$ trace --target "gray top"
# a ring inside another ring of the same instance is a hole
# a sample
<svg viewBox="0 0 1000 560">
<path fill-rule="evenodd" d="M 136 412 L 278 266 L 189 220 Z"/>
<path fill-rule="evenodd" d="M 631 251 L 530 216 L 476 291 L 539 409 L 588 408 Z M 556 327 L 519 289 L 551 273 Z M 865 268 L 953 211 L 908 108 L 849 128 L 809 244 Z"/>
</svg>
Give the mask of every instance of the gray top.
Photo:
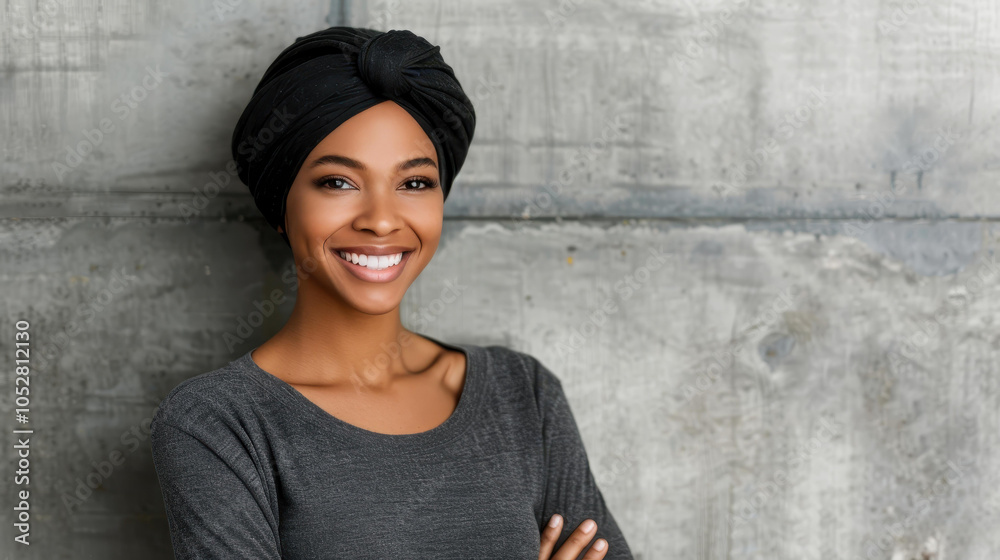
<svg viewBox="0 0 1000 560">
<path fill-rule="evenodd" d="M 556 550 L 585 518 L 592 518 L 611 547 L 605 559 L 634 558 L 594 479 L 580 434 L 559 379 L 533 356 L 503 347 L 445 343 L 421 334 L 447 348 L 463 352 L 467 359 L 466 379 L 456 410 L 444 423 L 428 431 L 412 434 L 383 434 L 360 428 L 334 417 L 284 381 L 257 366 L 249 352 L 219 368 L 183 381 L 164 398 L 151 423 L 151 441 L 154 463 L 164 501 L 175 558 L 283 560 L 334 558 L 537 559 L 541 528 L 555 512 L 566 519 Z"/>
</svg>

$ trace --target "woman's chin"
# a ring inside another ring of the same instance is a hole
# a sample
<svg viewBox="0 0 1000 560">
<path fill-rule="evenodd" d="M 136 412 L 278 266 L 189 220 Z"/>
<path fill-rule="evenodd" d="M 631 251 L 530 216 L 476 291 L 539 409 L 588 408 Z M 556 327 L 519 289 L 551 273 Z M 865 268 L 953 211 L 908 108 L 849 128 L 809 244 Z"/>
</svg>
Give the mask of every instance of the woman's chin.
<svg viewBox="0 0 1000 560">
<path fill-rule="evenodd" d="M 341 293 L 340 297 L 353 308 L 361 312 L 372 315 L 380 315 L 391 312 L 400 306 L 405 292 L 397 292 L 397 287 L 389 287 L 384 285 L 362 288 L 355 290 L 348 288 L 349 293 Z"/>
</svg>

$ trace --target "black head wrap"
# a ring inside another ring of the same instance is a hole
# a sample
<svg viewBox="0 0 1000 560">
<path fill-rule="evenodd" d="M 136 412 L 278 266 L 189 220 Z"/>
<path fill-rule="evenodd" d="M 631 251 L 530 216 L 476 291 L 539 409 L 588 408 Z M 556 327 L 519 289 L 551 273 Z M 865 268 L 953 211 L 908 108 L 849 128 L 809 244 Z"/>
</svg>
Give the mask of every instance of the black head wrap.
<svg viewBox="0 0 1000 560">
<path fill-rule="evenodd" d="M 351 117 L 381 102 L 392 100 L 405 109 L 423 129 L 435 147 L 438 159 L 440 182 L 446 199 L 455 177 L 464 163 L 475 129 L 475 112 L 453 71 L 439 53 L 440 48 L 407 30 L 378 31 L 373 29 L 336 26 L 301 37 L 279 54 L 263 75 L 234 130 L 231 148 L 240 179 L 248 186 L 257 206 L 271 227 L 283 226 L 287 193 L 306 157 L 328 134 Z"/>
</svg>

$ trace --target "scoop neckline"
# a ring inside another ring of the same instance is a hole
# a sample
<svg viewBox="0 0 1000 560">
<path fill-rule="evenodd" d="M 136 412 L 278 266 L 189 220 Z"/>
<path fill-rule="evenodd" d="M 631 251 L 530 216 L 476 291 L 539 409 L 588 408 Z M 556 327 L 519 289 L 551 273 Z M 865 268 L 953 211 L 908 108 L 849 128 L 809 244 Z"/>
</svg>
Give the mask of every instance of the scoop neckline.
<svg viewBox="0 0 1000 560">
<path fill-rule="evenodd" d="M 252 353 L 259 345 L 247 351 L 237 360 L 242 370 L 249 372 L 289 406 L 302 413 L 301 417 L 319 428 L 331 431 L 338 437 L 369 445 L 391 447 L 397 450 L 410 449 L 425 449 L 429 446 L 447 443 L 465 431 L 475 418 L 474 413 L 482 391 L 483 363 L 482 348 L 471 344 L 447 343 L 421 333 L 414 333 L 447 348 L 462 352 L 466 358 L 464 385 L 455 409 L 445 421 L 432 429 L 421 432 L 405 434 L 390 434 L 372 431 L 350 423 L 331 414 L 282 379 L 261 368 L 252 358 Z"/>
</svg>

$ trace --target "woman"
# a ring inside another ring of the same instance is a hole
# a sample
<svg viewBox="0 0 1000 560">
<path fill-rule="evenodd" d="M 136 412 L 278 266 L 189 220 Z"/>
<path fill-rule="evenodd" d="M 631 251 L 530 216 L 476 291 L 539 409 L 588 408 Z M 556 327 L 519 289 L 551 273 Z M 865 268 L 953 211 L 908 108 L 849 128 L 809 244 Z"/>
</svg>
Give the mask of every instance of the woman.
<svg viewBox="0 0 1000 560">
<path fill-rule="evenodd" d="M 298 295 L 288 323 L 270 339 L 223 367 L 182 382 L 165 397 L 151 424 L 153 452 L 176 558 L 304 559 L 309 558 L 503 558 L 576 559 L 633 558 L 593 478 L 580 435 L 558 378 L 532 356 L 499 346 L 449 344 L 403 328 L 399 307 L 404 293 L 430 261 L 440 241 L 444 201 L 467 153 L 476 122 L 472 105 L 436 46 L 408 31 L 334 27 L 299 38 L 266 71 L 233 134 L 233 152 L 241 179 L 249 186 L 259 210 L 290 246 L 298 273 Z"/>
</svg>

